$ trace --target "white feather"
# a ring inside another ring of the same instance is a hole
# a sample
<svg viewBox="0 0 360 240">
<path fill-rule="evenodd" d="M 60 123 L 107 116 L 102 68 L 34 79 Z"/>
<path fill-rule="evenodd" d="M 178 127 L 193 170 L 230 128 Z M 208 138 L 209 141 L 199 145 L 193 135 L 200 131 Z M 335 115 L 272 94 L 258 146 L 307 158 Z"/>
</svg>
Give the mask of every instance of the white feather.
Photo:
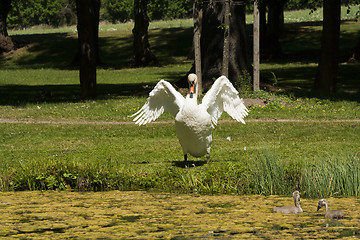
<svg viewBox="0 0 360 240">
<path fill-rule="evenodd" d="M 243 118 L 248 115 L 248 111 L 244 104 L 242 99 L 240 99 L 238 95 L 238 91 L 234 88 L 232 84 L 225 76 L 220 76 L 214 83 L 210 90 L 207 92 L 202 101 L 202 105 L 204 105 L 208 112 L 212 117 L 212 122 L 213 126 L 216 126 L 219 118 L 221 117 L 223 111 L 227 112 L 232 118 L 245 124 Z"/>
<path fill-rule="evenodd" d="M 143 125 L 156 120 L 165 110 L 175 117 L 184 103 L 184 97 L 177 91 L 175 89 L 170 83 L 164 80 L 160 80 L 149 94 L 147 101 L 141 109 L 131 116 L 136 118 L 132 119 L 139 125 Z"/>
</svg>

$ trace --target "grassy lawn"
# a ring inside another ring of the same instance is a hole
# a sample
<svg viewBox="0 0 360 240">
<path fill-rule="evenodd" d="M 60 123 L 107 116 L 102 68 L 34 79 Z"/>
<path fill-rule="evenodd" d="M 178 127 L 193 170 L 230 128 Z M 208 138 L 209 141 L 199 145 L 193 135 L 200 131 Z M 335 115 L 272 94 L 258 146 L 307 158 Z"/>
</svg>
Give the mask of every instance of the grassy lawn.
<svg viewBox="0 0 360 240">
<path fill-rule="evenodd" d="M 141 127 L 125 124 L 116 125 L 86 124 L 65 125 L 61 124 L 1 124 L 0 132 L 3 137 L 0 148 L 1 189 L 8 189 L 52 189 L 107 190 L 113 189 L 126 190 L 156 189 L 166 191 L 195 192 L 206 194 L 223 193 L 251 194 L 286 194 L 294 188 L 304 189 L 303 196 L 314 197 L 332 195 L 355 195 L 359 194 L 358 175 L 360 170 L 359 157 L 360 144 L 358 138 L 360 131 L 359 122 L 334 123 L 330 122 L 275 122 L 271 123 L 251 122 L 245 125 L 229 122 L 223 122 L 215 129 L 211 155 L 211 159 L 208 163 L 205 157 L 200 159 L 190 158 L 190 162 L 185 167 L 182 157 L 182 152 L 176 137 L 173 124 L 152 124 Z M 329 180 L 335 176 L 339 176 L 336 183 Z M 318 177 L 316 183 L 311 180 Z"/>
<path fill-rule="evenodd" d="M 261 98 L 266 104 L 250 105 L 247 125 L 223 121 L 215 130 L 210 162 L 205 162 L 205 158 L 193 159 L 185 167 L 172 123 L 161 123 L 140 127 L 130 124 L 80 124 L 0 123 L 0 190 L 68 189 L 83 190 L 123 190 L 156 189 L 164 191 L 195 192 L 203 194 L 233 193 L 240 194 L 287 194 L 298 188 L 304 197 L 338 196 L 358 196 L 360 191 L 359 138 L 360 107 L 359 102 L 359 63 L 346 64 L 344 60 L 356 42 L 360 26 L 357 22 L 345 21 L 341 27 L 341 62 L 339 72 L 338 93 L 331 98 L 313 95 L 311 89 L 316 71 L 321 32 L 320 22 L 303 22 L 287 21 L 282 42 L 286 60 L 261 63 L 261 75 L 273 82 L 268 89 L 254 93 L 240 92 L 241 98 Z M 100 53 L 103 64 L 97 72 L 99 98 L 95 101 L 80 101 L 78 72 L 70 63 L 75 54 L 76 34 L 73 27 L 58 29 L 34 29 L 9 32 L 21 46 L 14 53 L 1 55 L 0 70 L 0 118 L 8 120 L 98 121 L 103 122 L 131 122 L 130 115 L 143 105 L 149 92 L 159 79 L 175 82 L 191 68 L 192 61 L 187 59 L 192 43 L 191 20 L 154 22 L 150 27 L 150 43 L 155 54 L 159 59 L 161 67 L 127 68 L 132 52 L 131 24 L 100 25 Z M 318 120 L 315 122 L 255 122 L 267 119 Z M 164 114 L 158 120 L 173 120 L 169 114 Z M 230 119 L 225 113 L 222 119 Z M 346 122 L 336 122 L 332 120 L 346 120 Z M 303 16 L 309 15 L 305 10 Z"/>
</svg>

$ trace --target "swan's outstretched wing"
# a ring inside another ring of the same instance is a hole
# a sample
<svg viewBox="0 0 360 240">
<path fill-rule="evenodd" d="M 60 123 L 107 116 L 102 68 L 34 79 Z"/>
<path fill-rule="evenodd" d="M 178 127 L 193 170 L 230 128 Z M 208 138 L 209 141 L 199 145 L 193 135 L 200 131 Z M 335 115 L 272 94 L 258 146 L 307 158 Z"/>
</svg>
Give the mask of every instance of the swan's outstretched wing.
<svg viewBox="0 0 360 240">
<path fill-rule="evenodd" d="M 221 115 L 223 111 L 226 111 L 232 118 L 245 124 L 243 118 L 248 115 L 248 110 L 244 104 L 242 99 L 240 99 L 238 95 L 238 91 L 234 88 L 231 82 L 224 76 L 220 76 L 214 83 L 210 90 L 207 92 L 202 101 L 202 105 L 204 105 L 208 112 L 211 116 L 213 125 L 217 125 L 217 122 Z"/>
<path fill-rule="evenodd" d="M 164 110 L 170 113 L 175 117 L 182 105 L 184 101 L 184 97 L 177 91 L 175 89 L 168 81 L 160 80 L 154 88 L 149 94 L 147 101 L 141 109 L 131 116 L 132 117 L 137 116 L 133 120 L 139 125 L 143 125 L 155 120 L 164 112 Z"/>
</svg>

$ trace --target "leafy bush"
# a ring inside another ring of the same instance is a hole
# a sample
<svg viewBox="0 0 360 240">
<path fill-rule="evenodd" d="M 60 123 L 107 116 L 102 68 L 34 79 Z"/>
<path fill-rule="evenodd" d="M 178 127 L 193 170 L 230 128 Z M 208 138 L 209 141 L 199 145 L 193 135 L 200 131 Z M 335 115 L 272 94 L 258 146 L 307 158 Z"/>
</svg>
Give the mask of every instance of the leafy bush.
<svg viewBox="0 0 360 240">
<path fill-rule="evenodd" d="M 133 16 L 133 9 L 134 1 L 132 0 L 124 0 L 120 1 L 116 0 L 104 0 L 102 6 L 103 4 L 104 12 L 104 19 L 109 21 L 113 23 L 116 23 L 117 21 L 124 22 L 129 21 Z"/>
<path fill-rule="evenodd" d="M 187 0 L 184 1 L 180 0 L 154 0 L 149 2 L 148 9 L 148 14 L 150 19 L 153 20 L 158 20 L 162 19 L 163 20 L 172 19 L 183 18 L 187 18 L 192 16 L 192 5 L 193 1 Z"/>
<path fill-rule="evenodd" d="M 42 0 L 35 0 L 31 1 L 12 1 L 12 8 L 8 16 L 8 27 L 24 27 L 36 25 L 45 24 L 55 26 L 59 26 L 65 24 L 73 24 L 76 22 L 75 5 L 73 1 L 65 0 L 44 1 Z"/>
</svg>

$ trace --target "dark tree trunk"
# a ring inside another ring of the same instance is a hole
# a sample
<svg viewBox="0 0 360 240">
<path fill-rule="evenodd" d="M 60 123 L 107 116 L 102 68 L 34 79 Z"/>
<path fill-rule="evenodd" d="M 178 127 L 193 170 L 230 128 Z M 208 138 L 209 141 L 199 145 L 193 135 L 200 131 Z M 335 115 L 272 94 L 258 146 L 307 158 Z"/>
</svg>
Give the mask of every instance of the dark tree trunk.
<svg viewBox="0 0 360 240">
<path fill-rule="evenodd" d="M 0 3 L 0 53 L 2 52 L 6 52 L 10 51 L 14 49 L 14 45 L 12 40 L 11 37 L 8 36 L 7 27 L 7 21 L 6 21 L 9 10 L 10 12 L 11 4 L 11 0 L 1 0 Z"/>
<path fill-rule="evenodd" d="M 282 49 L 279 40 L 283 30 L 284 24 L 284 6 L 285 0 L 273 0 L 268 2 L 268 23 L 266 31 L 267 31 L 267 39 L 266 48 L 264 49 L 265 53 L 265 58 L 269 60 L 273 60 L 280 59 L 283 55 Z"/>
<path fill-rule="evenodd" d="M 340 20 L 341 0 L 324 0 L 323 7 L 323 20 L 322 41 L 320 59 L 317 71 L 317 76 L 315 81 L 314 90 L 317 92 L 325 94 L 332 94 L 336 92 L 336 80 L 338 67 L 339 49 L 340 25 Z"/>
<path fill-rule="evenodd" d="M 224 19 L 225 5 L 221 2 L 215 1 L 211 1 L 203 7 L 203 14 L 201 32 L 201 49 L 203 89 L 206 90 L 211 87 L 214 78 L 218 78 L 222 74 L 223 58 L 224 36 Z M 234 83 L 238 81 L 240 76 L 246 71 L 251 75 L 252 71 L 248 50 L 249 50 L 246 31 L 245 12 L 245 5 L 235 4 L 240 3 L 244 1 L 232 1 L 230 8 L 230 25 L 229 67 L 228 79 Z M 181 87 L 187 87 L 187 78 L 184 77 L 176 83 L 176 86 Z M 195 71 L 194 67 L 188 71 L 194 73 Z"/>
<path fill-rule="evenodd" d="M 79 52 L 80 81 L 81 95 L 83 99 L 92 99 L 96 98 L 96 72 L 98 44 L 98 30 L 99 18 L 100 0 L 76 0 L 76 4 L 78 21 L 77 28 L 78 32 Z"/>
<path fill-rule="evenodd" d="M 95 43 L 94 41 L 95 47 L 96 61 L 96 65 L 100 65 L 101 61 L 99 53 L 99 46 L 98 41 L 99 37 L 99 22 L 100 0 L 94 1 L 99 3 L 95 4 L 90 2 L 94 0 L 90 0 L 88 4 L 89 4 L 89 8 L 93 6 L 94 7 L 96 7 L 96 9 L 92 9 L 91 11 L 97 11 L 91 16 L 94 22 L 88 25 L 94 28 L 90 31 L 95 34 Z M 71 64 L 73 65 L 80 66 L 80 59 L 82 55 L 81 53 L 82 49 L 82 44 L 79 40 L 78 43 L 78 48 L 75 56 Z M 85 11 L 85 8 L 80 11 Z M 78 1 L 79 0 L 76 0 L 76 5 Z M 77 15 L 77 16 L 79 20 L 79 15 Z M 97 9 L 97 5 L 99 6 Z"/>
<path fill-rule="evenodd" d="M 266 35 L 267 37 L 266 12 L 266 5 L 265 1 L 260 1 L 259 4 L 258 9 L 259 7 L 260 23 L 260 51 L 261 55 L 265 55 L 265 50 L 267 47 L 267 42 Z"/>
<path fill-rule="evenodd" d="M 132 30 L 134 38 L 133 44 L 134 48 L 134 55 L 130 63 L 130 65 L 134 67 L 143 66 L 156 65 L 158 64 L 157 59 L 150 49 L 150 45 L 148 39 L 148 33 L 149 19 L 147 13 L 147 8 L 148 0 L 134 0 L 134 12 L 135 24 L 133 30 Z"/>
<path fill-rule="evenodd" d="M 357 43 L 353 50 L 352 49 L 351 55 L 348 60 L 348 62 L 356 62 L 360 60 L 360 38 L 359 38 Z"/>
</svg>

